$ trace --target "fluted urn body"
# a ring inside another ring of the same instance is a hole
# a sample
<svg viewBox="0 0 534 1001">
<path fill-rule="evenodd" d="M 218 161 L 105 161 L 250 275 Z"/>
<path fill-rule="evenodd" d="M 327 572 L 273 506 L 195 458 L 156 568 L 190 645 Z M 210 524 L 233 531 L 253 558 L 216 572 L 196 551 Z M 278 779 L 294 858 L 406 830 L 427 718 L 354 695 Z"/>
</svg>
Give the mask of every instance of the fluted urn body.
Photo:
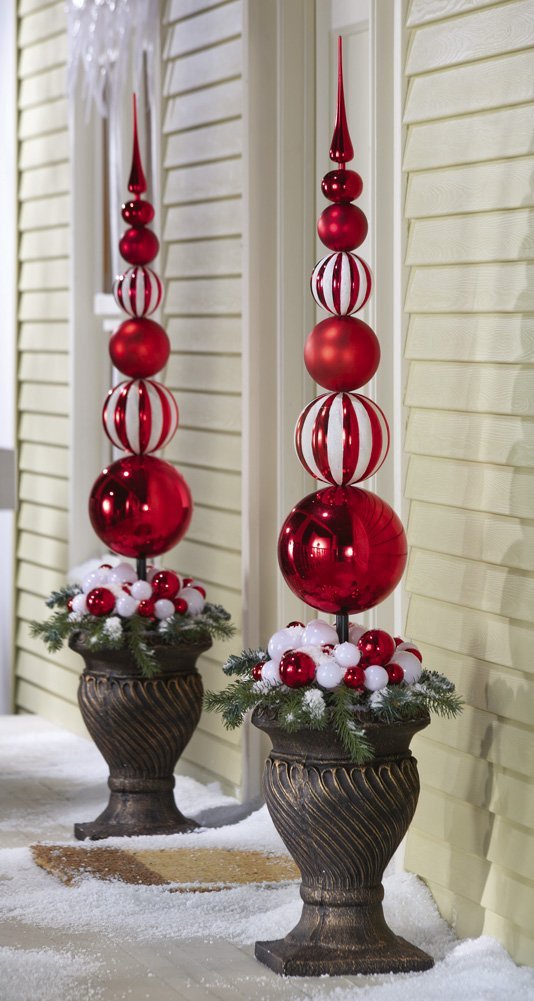
<svg viewBox="0 0 534 1001">
<path fill-rule="evenodd" d="M 196 668 L 197 657 L 212 645 L 208 638 L 203 644 L 185 645 L 181 648 L 162 645 L 156 649 L 158 668 L 152 678 L 144 678 L 127 649 L 91 651 L 80 638 L 74 637 L 70 645 L 85 660 L 85 668 L 80 678 L 78 697 L 81 713 L 87 729 L 109 766 L 109 804 L 95 821 L 75 824 L 75 838 L 96 840 L 109 837 L 179 833 L 193 829 L 197 823 L 182 814 L 176 805 L 174 797 L 174 767 L 196 728 L 201 715 L 203 692 L 202 679 Z"/>
<path fill-rule="evenodd" d="M 265 798 L 274 824 L 301 871 L 302 918 L 283 940 L 256 943 L 255 956 L 274 971 L 286 975 L 339 975 L 418 971 L 432 967 L 432 958 L 391 931 L 383 917 L 383 872 L 408 829 L 416 807 L 419 790 L 417 763 L 408 746 L 414 734 L 429 724 L 429 718 L 392 723 L 361 723 L 374 749 L 373 759 L 361 767 L 352 763 L 333 730 L 288 733 L 280 729 L 272 716 L 258 708 L 253 715 L 254 724 L 269 734 L 274 746 L 265 764 L 264 781 Z"/>
</svg>

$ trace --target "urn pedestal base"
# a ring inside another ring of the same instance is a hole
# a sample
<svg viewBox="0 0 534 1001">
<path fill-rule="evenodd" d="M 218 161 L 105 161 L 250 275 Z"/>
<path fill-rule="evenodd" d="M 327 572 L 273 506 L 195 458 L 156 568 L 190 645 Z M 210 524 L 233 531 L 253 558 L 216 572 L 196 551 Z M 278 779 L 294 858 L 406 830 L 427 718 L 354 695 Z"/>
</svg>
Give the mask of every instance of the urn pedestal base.
<svg viewBox="0 0 534 1001">
<path fill-rule="evenodd" d="M 197 725 L 201 714 L 203 693 L 202 680 L 195 666 L 198 656 L 212 645 L 208 638 L 205 643 L 178 648 L 163 645 L 157 651 L 158 668 L 153 677 L 144 678 L 127 650 L 102 650 L 95 652 L 86 648 L 80 639 L 73 639 L 71 646 L 85 659 L 86 667 L 80 679 L 78 695 L 82 716 L 88 730 L 109 766 L 109 801 L 105 809 L 95 820 L 75 824 L 74 833 L 78 840 L 98 840 L 113 837 L 185 833 L 198 827 L 196 822 L 182 814 L 174 800 L 174 768 Z"/>
<path fill-rule="evenodd" d="M 274 824 L 302 873 L 303 911 L 299 922 L 284 939 L 255 943 L 255 957 L 277 973 L 288 976 L 349 975 L 425 971 L 433 966 L 433 958 L 392 931 L 384 919 L 382 878 L 384 870 L 404 836 L 415 811 L 419 789 L 417 765 L 408 747 L 413 734 L 429 724 L 429 717 L 389 724 L 361 721 L 375 754 L 365 766 L 352 763 L 334 731 L 303 731 L 291 734 L 282 730 L 267 712 L 256 709 L 252 721 L 271 736 L 273 747 L 263 772 L 266 802 Z"/>
</svg>

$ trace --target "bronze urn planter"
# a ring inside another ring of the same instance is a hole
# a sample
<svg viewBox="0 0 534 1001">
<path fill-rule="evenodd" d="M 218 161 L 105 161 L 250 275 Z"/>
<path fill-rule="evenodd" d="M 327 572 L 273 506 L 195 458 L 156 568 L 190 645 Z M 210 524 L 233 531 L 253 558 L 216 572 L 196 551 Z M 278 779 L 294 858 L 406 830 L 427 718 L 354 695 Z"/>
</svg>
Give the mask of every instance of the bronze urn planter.
<svg viewBox="0 0 534 1001">
<path fill-rule="evenodd" d="M 95 821 L 74 824 L 74 833 L 78 840 L 97 840 L 109 837 L 182 833 L 198 827 L 195 821 L 184 816 L 176 805 L 174 797 L 174 768 L 200 720 L 203 694 L 202 678 L 196 668 L 197 658 L 211 646 L 211 640 L 181 647 L 166 645 L 156 646 L 158 669 L 151 678 L 144 677 L 127 649 L 92 650 L 79 635 L 72 637 L 68 644 L 85 660 L 85 668 L 80 678 L 78 698 L 83 719 L 90 734 L 109 766 L 110 802 Z"/>
<path fill-rule="evenodd" d="M 253 712 L 253 723 L 268 734 L 274 746 L 265 764 L 264 794 L 274 824 L 301 871 L 303 908 L 299 923 L 281 940 L 255 943 L 256 958 L 279 974 L 303 976 L 370 974 L 429 970 L 434 964 L 431 957 L 391 931 L 385 921 L 382 907 L 384 870 L 402 840 L 414 814 L 419 792 L 417 764 L 408 746 L 414 734 L 429 724 L 429 717 L 393 723 L 361 722 L 374 750 L 373 759 L 363 765 L 353 764 L 334 731 L 303 730 L 292 734 L 278 727 L 274 714 L 259 707 Z"/>
</svg>

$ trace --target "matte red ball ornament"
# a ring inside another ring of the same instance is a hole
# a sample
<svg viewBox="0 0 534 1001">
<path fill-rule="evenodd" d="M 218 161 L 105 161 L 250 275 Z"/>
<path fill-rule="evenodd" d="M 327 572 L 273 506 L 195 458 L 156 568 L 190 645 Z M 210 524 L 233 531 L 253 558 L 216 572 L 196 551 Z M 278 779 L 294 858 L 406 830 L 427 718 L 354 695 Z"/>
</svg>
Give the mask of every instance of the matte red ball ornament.
<svg viewBox="0 0 534 1001">
<path fill-rule="evenodd" d="M 376 629 L 365 632 L 358 641 L 357 645 L 362 654 L 362 659 L 366 661 L 367 665 L 377 664 L 384 665 L 392 658 L 395 650 L 395 646 L 394 639 L 384 630 Z"/>
<path fill-rule="evenodd" d="M 344 674 L 343 681 L 346 686 L 354 689 L 363 691 L 365 678 L 364 669 L 358 665 L 353 667 L 349 667 Z"/>
<path fill-rule="evenodd" d="M 164 385 L 154 381 L 139 379 L 120 383 L 110 391 L 104 405 L 102 417 L 104 429 L 109 439 L 116 447 L 138 454 L 151 453 L 164 447 L 171 439 L 175 433 L 178 425 L 178 408 L 173 395 Z"/>
<path fill-rule="evenodd" d="M 323 257 L 315 267 L 311 277 L 311 290 L 316 303 L 337 316 L 352 314 L 362 308 L 367 301 L 371 292 L 372 282 L 371 272 L 366 262 L 355 254 L 340 251 Z"/>
<path fill-rule="evenodd" d="M 330 317 L 317 324 L 307 337 L 304 350 L 304 358 L 307 370 L 313 379 L 326 389 L 334 392 L 353 391 L 363 386 L 374 376 L 380 361 L 380 346 L 374 331 L 363 321 L 353 316 Z"/>
<path fill-rule="evenodd" d="M 404 677 L 404 672 L 403 668 L 399 665 L 392 662 L 392 663 L 385 665 L 385 668 L 388 674 L 389 684 L 399 684 L 403 681 Z"/>
<path fill-rule="evenodd" d="M 156 322 L 146 317 L 127 319 L 121 324 L 111 337 L 109 344 L 109 351 L 111 359 L 116 368 L 127 376 L 133 378 L 147 378 L 155 374 L 165 366 L 168 360 L 170 352 L 170 342 L 165 330 Z"/>
<path fill-rule="evenodd" d="M 154 596 L 160 598 L 173 599 L 177 594 L 180 588 L 180 581 L 178 576 L 173 571 L 165 570 L 160 570 L 152 578 L 151 583 Z"/>
<path fill-rule="evenodd" d="M 348 169 L 339 169 L 328 172 L 323 178 L 321 184 L 321 189 L 324 196 L 331 201 L 336 203 L 353 201 L 359 197 L 363 190 L 363 182 L 361 176 L 355 171 Z"/>
<path fill-rule="evenodd" d="M 316 671 L 316 665 L 312 657 L 302 651 L 294 651 L 290 650 L 281 657 L 279 670 L 282 682 L 291 688 L 298 688 L 310 683 L 314 680 Z"/>
<path fill-rule="evenodd" d="M 350 251 L 355 249 L 363 243 L 367 235 L 368 229 L 368 224 L 366 216 L 360 208 L 350 203 L 342 202 L 325 207 L 319 218 L 317 225 L 317 232 L 322 243 L 333 251 Z"/>
<path fill-rule="evenodd" d="M 150 229 L 139 229 L 132 226 L 124 233 L 119 242 L 119 250 L 122 257 L 129 263 L 135 265 L 145 265 L 154 260 L 158 253 L 159 249 L 159 241 L 157 236 Z"/>
<path fill-rule="evenodd" d="M 263 663 L 257 663 L 252 669 L 252 676 L 255 681 L 261 681 L 262 677 L 262 673 Z"/>
<path fill-rule="evenodd" d="M 174 605 L 176 613 L 181 615 L 185 614 L 188 610 L 188 606 L 186 601 L 182 598 L 178 598 L 174 600 Z"/>
<path fill-rule="evenodd" d="M 389 428 L 384 414 L 373 401 L 364 396 L 348 393 L 326 394 L 309 403 L 299 417 L 295 429 L 295 446 L 298 457 L 305 469 L 316 478 L 333 484 L 346 485 L 362 481 L 375 473 L 385 460 L 389 446 Z"/>
<path fill-rule="evenodd" d="M 298 620 L 293 620 L 287 624 L 286 628 L 297 627 L 305 628 L 304 623 Z"/>
<path fill-rule="evenodd" d="M 86 603 L 87 609 L 93 616 L 103 616 L 108 614 L 115 608 L 115 596 L 108 588 L 102 587 L 97 587 L 90 591 L 86 597 Z"/>
<path fill-rule="evenodd" d="M 372 607 L 387 597 L 401 579 L 406 564 L 407 546 L 404 530 L 398 516 L 388 504 L 371 492 L 355 487 L 329 487 L 306 497 L 295 506 L 282 526 L 278 544 L 278 558 L 282 574 L 291 590 L 312 607 L 331 613 L 357 613 Z"/>
<path fill-rule="evenodd" d="M 143 599 L 139 604 L 137 609 L 137 613 L 143 617 L 150 618 L 154 615 L 155 605 L 154 599 L 151 598 L 147 599 Z"/>
<path fill-rule="evenodd" d="M 115 462 L 102 472 L 92 488 L 89 504 L 89 514 L 94 530 L 101 540 L 113 551 L 129 557 L 155 556 L 168 550 L 178 543 L 189 527 L 193 505 L 188 485 L 179 472 L 170 464 L 152 456 L 127 456 Z"/>
</svg>

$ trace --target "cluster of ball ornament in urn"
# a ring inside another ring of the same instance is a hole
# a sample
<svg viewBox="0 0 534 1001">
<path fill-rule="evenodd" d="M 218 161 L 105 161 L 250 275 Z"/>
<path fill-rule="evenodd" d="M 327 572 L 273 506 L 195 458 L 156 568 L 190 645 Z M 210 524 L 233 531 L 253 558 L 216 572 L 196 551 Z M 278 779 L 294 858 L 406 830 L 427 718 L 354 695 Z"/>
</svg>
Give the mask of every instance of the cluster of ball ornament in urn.
<svg viewBox="0 0 534 1001">
<path fill-rule="evenodd" d="M 332 315 L 317 324 L 305 341 L 304 360 L 311 377 L 328 391 L 304 408 L 296 424 L 295 444 L 298 457 L 309 474 L 330 486 L 308 495 L 294 507 L 281 529 L 278 547 L 279 566 L 288 585 L 301 600 L 324 612 L 346 615 L 365 611 L 387 597 L 399 582 L 405 567 L 407 550 L 404 528 L 393 509 L 377 495 L 356 485 L 378 471 L 389 449 L 389 428 L 382 410 L 372 400 L 356 392 L 374 376 L 380 362 L 380 345 L 370 325 L 353 315 L 365 305 L 371 293 L 372 281 L 369 265 L 354 252 L 364 241 L 369 227 L 363 211 L 353 203 L 364 189 L 360 175 L 346 166 L 353 156 L 344 103 L 341 55 L 340 51 L 337 118 L 329 156 L 337 165 L 323 177 L 322 192 L 331 203 L 322 211 L 318 223 L 318 235 L 330 252 L 314 268 L 311 279 L 312 293 L 318 304 Z"/>
<path fill-rule="evenodd" d="M 90 495 L 89 514 L 95 532 L 110 550 L 125 556 L 139 558 L 158 555 L 170 549 L 183 537 L 190 523 L 193 505 L 189 488 L 183 476 L 170 464 L 151 454 L 170 442 L 178 426 L 178 408 L 172 393 L 152 377 L 166 365 L 170 352 L 170 342 L 164 329 L 150 317 L 161 301 L 162 287 L 160 279 L 149 266 L 159 251 L 159 239 L 148 227 L 155 215 L 151 203 L 142 198 L 146 185 L 138 144 L 136 112 L 134 103 L 134 130 L 132 167 L 128 184 L 130 198 L 122 207 L 122 216 L 128 226 L 119 243 L 120 254 L 130 266 L 115 280 L 114 299 L 127 316 L 110 338 L 109 353 L 114 366 L 128 378 L 110 390 L 103 409 L 103 427 L 113 445 L 129 454 L 109 465 L 96 480 Z"/>
</svg>

